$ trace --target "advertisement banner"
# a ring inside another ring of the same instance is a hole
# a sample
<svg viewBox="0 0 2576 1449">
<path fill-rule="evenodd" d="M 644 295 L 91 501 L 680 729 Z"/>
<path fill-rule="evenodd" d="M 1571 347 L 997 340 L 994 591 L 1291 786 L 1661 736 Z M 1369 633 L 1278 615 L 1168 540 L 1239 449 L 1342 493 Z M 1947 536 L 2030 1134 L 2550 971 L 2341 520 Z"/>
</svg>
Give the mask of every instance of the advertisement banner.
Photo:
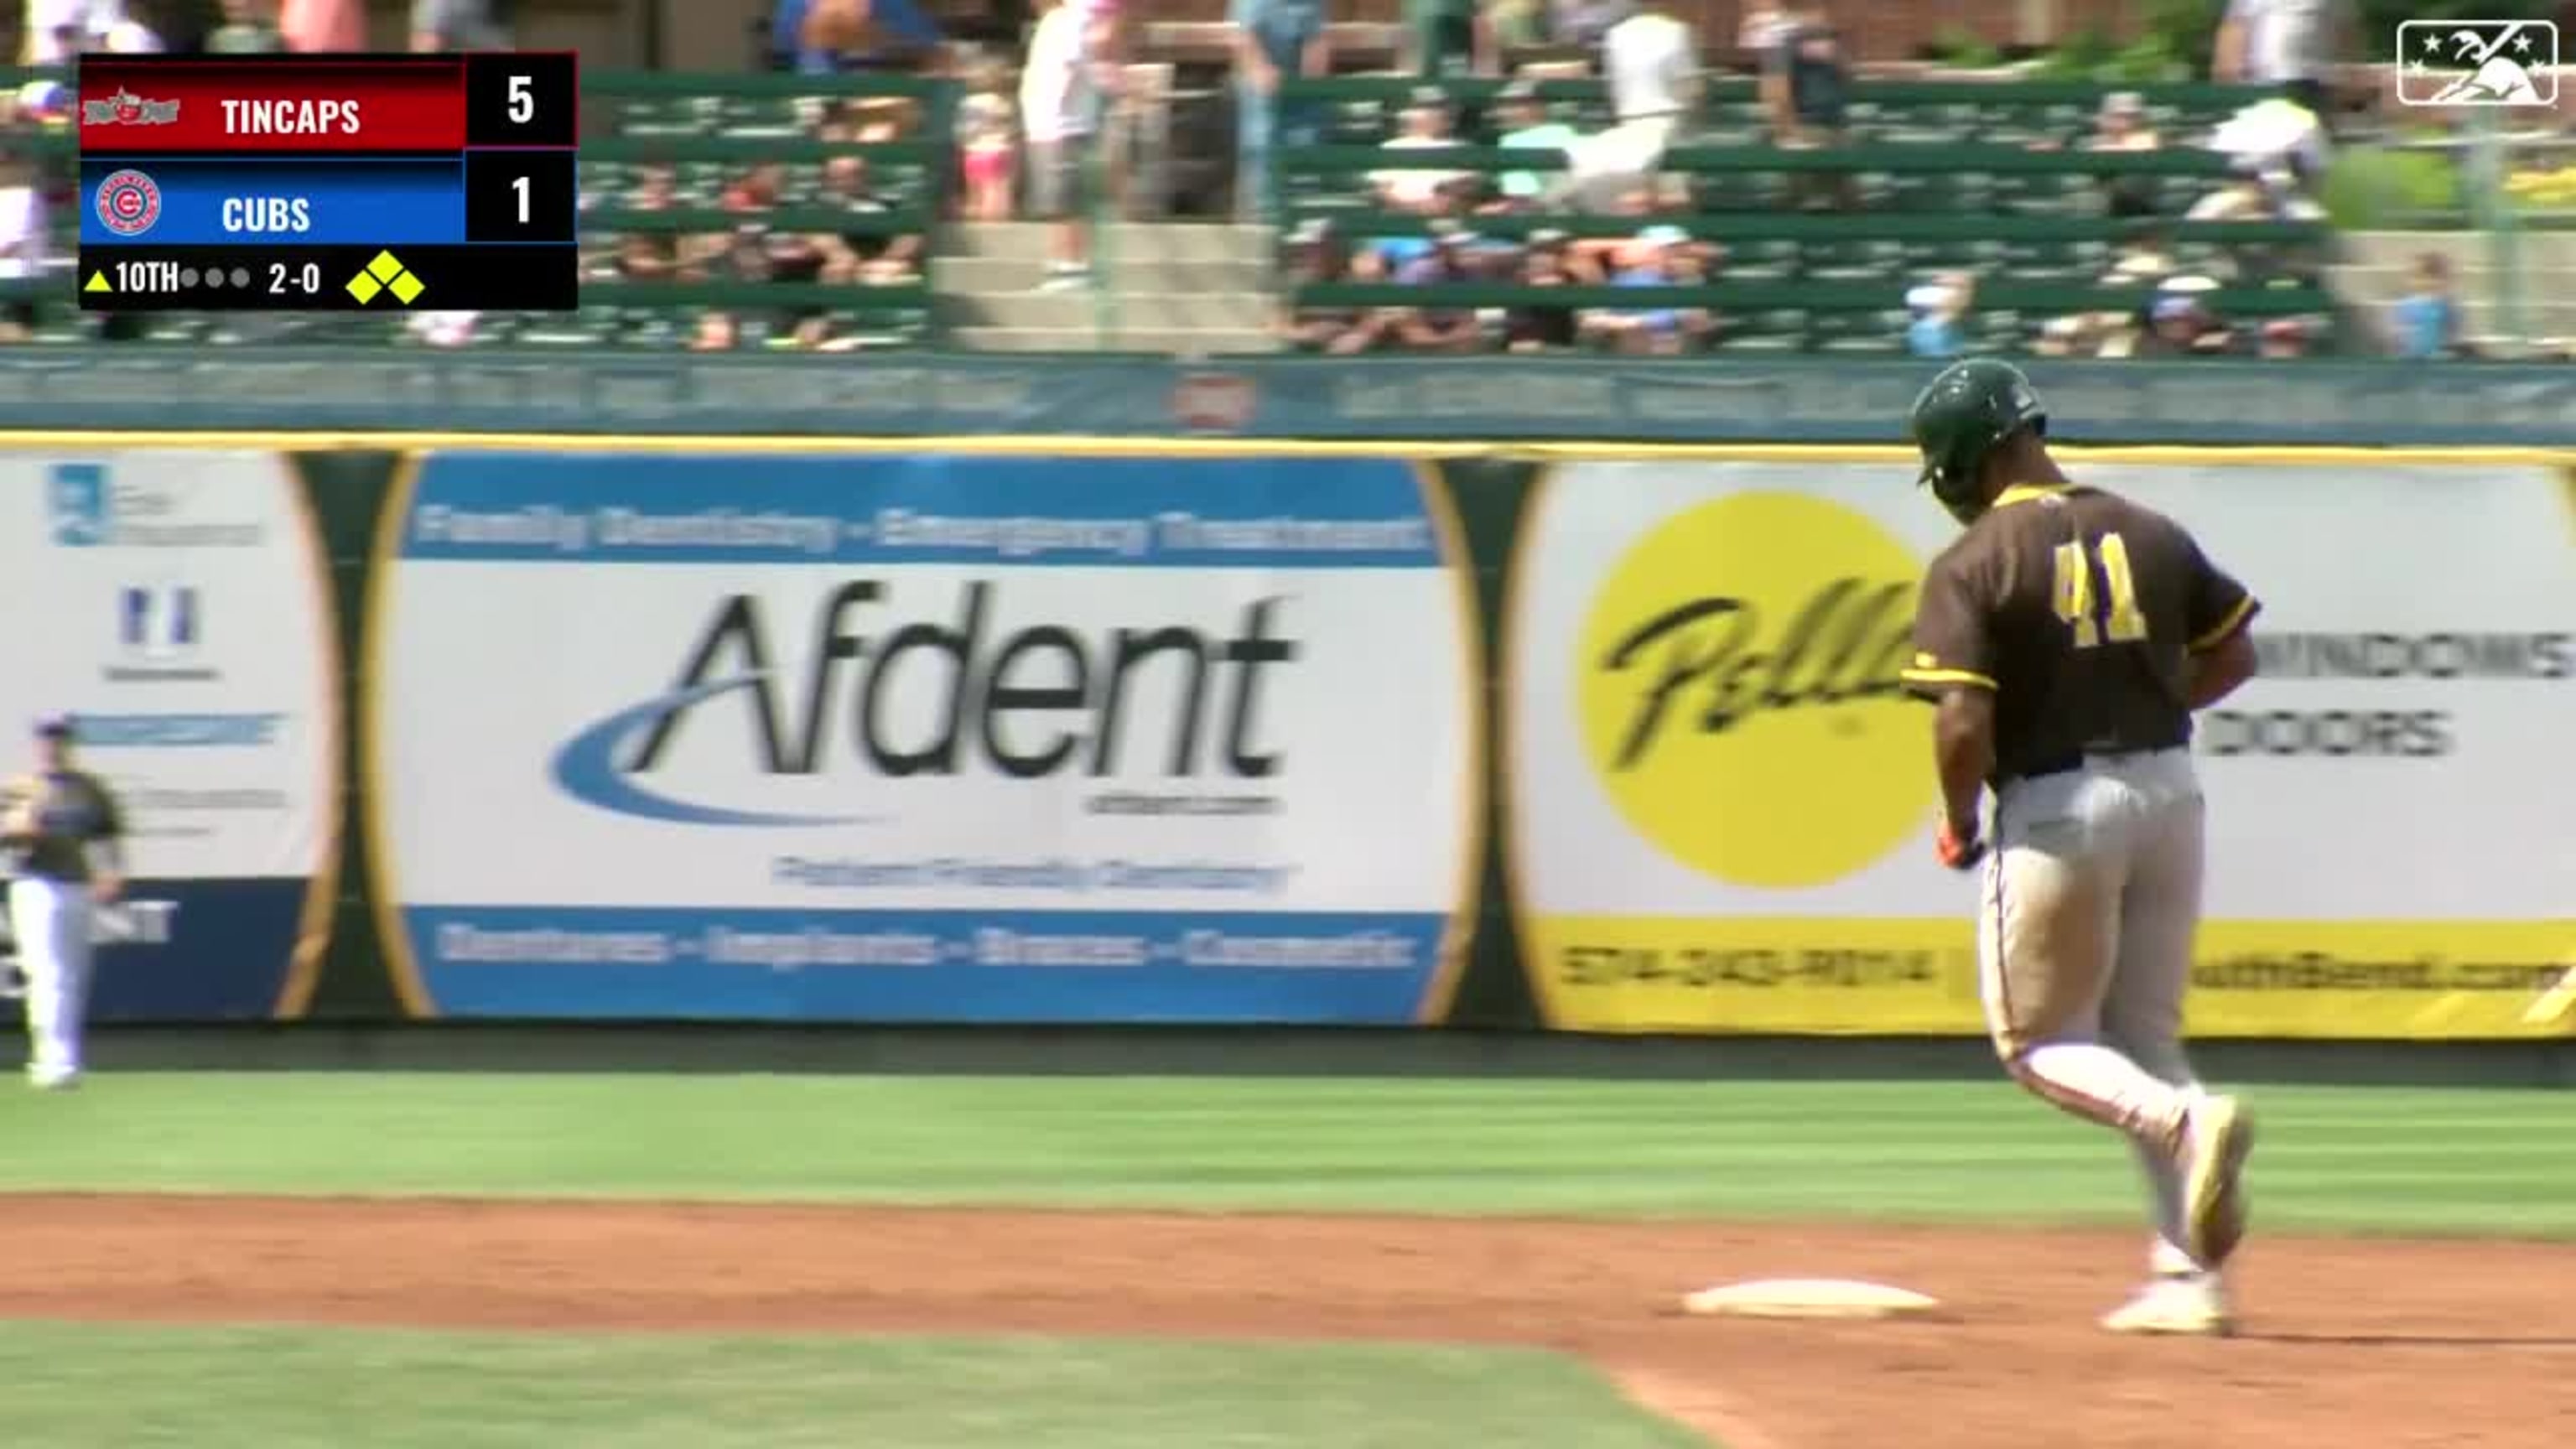
<svg viewBox="0 0 2576 1449">
<path fill-rule="evenodd" d="M 104 450 L 76 453 L 0 451 L 1 568 L 19 608 L 0 648 L 0 726 L 13 730 L 14 772 L 33 766 L 26 724 L 40 712 L 75 715 L 81 763 L 107 780 L 127 812 L 129 881 L 122 905 L 101 914 L 91 1016 L 104 1022 L 259 1018 L 300 1011 L 327 941 L 337 873 L 339 667 L 323 553 L 291 461 L 270 451 Z"/>
<path fill-rule="evenodd" d="M 1439 1017 L 1463 958 L 1481 847 L 1482 671 L 1468 566 L 1437 479 L 1396 459 L 935 453 L 830 453 L 438 452 L 425 457 L 385 510 L 368 643 L 367 787 L 381 931 L 408 1008 L 450 1016 L 957 1022 L 1408 1022 Z"/>
<path fill-rule="evenodd" d="M 1531 983 L 1552 1026 L 1610 1032 L 1975 1033 L 1983 1029 L 1974 973 L 1976 882 L 1932 863 L 1938 808 L 1926 708 L 1897 689 L 1921 570 L 1956 527 L 1910 483 L 1910 458 L 1883 463 L 1573 461 L 1554 468 L 1523 522 L 1505 616 L 1506 872 Z M 2565 765 L 2576 726 L 2576 494 L 2558 469 L 2506 465 L 2298 464 L 2249 456 L 2166 465 L 2107 454 L 2075 460 L 2075 476 L 2174 514 L 2261 597 L 2259 678 L 2202 720 L 2196 748 L 2210 802 L 2208 894 L 2187 1024 L 2199 1035 L 2470 1038 L 2567 1035 L 2570 1025 L 2524 1015 L 2576 959 L 2576 837 Z"/>
</svg>

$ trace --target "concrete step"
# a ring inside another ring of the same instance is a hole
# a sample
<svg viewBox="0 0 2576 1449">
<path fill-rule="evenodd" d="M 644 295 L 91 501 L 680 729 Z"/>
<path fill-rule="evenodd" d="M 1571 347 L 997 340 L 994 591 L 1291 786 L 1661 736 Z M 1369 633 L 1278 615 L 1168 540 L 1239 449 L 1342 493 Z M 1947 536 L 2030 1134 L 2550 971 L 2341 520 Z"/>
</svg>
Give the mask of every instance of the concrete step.
<svg viewBox="0 0 2576 1449">
<path fill-rule="evenodd" d="M 1262 293 L 1268 290 L 1274 272 L 1264 261 L 1137 260 L 1119 255 L 1102 259 L 1097 272 L 1112 288 L 1124 292 L 1179 293 Z M 1033 289 L 1049 275 L 1042 259 L 1006 259 L 970 256 L 939 256 L 930 263 L 930 281 L 937 290 L 964 293 L 1002 293 Z"/>
<path fill-rule="evenodd" d="M 1219 223 L 1162 222 L 1158 223 L 1116 223 L 1101 229 L 1094 251 L 1124 262 L 1260 262 L 1271 256 L 1275 246 L 1271 228 Z M 937 248 L 941 255 L 998 260 L 1042 261 L 1049 253 L 1051 228 L 1044 223 L 962 223 L 947 228 Z"/>
<path fill-rule="evenodd" d="M 1276 316 L 1275 303 L 1262 295 L 1242 293 L 1122 293 L 1103 298 L 1087 291 L 1025 292 L 1004 293 L 944 293 L 937 299 L 937 313 L 944 321 L 963 326 L 1090 329 L 1103 314 L 1127 325 L 1145 324 L 1165 328 L 1262 329 Z"/>
<path fill-rule="evenodd" d="M 2346 260 L 2359 265 L 2411 266 L 2416 256 L 2428 250 L 2449 255 L 2455 266 L 2484 263 L 2490 255 L 2488 238 L 2481 232 L 2449 231 L 2441 232 L 2369 232 L 2344 234 L 2340 239 Z M 2516 243 L 2522 266 L 2544 270 L 2576 270 L 2576 233 L 2524 231 L 2517 236 Z"/>
<path fill-rule="evenodd" d="M 1192 329 L 1141 327 L 1105 334 L 1086 329 L 1038 327 L 972 326 L 957 328 L 945 334 L 950 345 L 968 350 L 1006 352 L 1146 352 L 1193 356 L 1277 351 L 1280 344 L 1268 330 Z"/>
</svg>

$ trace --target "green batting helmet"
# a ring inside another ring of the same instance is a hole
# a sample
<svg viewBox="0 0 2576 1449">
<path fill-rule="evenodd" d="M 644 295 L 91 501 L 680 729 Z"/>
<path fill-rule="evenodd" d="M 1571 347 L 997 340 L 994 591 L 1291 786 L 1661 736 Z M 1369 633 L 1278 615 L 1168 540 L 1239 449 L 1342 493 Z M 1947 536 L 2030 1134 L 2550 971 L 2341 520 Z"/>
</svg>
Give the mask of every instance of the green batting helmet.
<svg viewBox="0 0 2576 1449">
<path fill-rule="evenodd" d="M 1924 460 L 1918 484 L 1928 485 L 1945 507 L 1963 522 L 1974 520 L 1987 506 L 1978 489 L 1979 466 L 1994 448 L 2026 427 L 2044 435 L 2047 412 L 2025 374 L 2009 363 L 1988 357 L 1955 362 L 1939 373 L 1917 397 L 1910 414 L 1910 429 Z"/>
</svg>

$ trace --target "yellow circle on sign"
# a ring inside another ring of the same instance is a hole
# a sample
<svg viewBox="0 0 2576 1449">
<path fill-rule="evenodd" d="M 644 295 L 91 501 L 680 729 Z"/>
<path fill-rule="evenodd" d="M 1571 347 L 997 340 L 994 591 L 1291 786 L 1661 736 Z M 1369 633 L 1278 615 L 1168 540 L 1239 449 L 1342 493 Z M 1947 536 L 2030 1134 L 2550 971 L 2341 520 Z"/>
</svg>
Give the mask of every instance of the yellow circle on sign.
<svg viewBox="0 0 2576 1449">
<path fill-rule="evenodd" d="M 1717 879 L 1748 886 L 1787 888 L 1827 884 L 1874 862 L 1917 830 L 1936 797 L 1926 710 L 1903 693 L 1897 674 L 1907 661 L 1920 566 L 1911 550 L 1862 513 L 1805 495 L 1744 491 L 1669 517 L 1621 558 L 1594 601 L 1581 638 L 1576 678 L 1584 746 L 1607 791 L 1631 826 L 1676 860 Z"/>
</svg>

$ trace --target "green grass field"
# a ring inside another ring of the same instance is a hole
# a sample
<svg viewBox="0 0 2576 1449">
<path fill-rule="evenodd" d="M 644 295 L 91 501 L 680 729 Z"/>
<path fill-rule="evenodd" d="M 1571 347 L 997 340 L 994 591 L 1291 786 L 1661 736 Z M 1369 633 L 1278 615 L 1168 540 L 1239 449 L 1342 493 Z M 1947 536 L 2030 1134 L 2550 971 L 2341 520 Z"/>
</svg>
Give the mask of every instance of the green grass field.
<svg viewBox="0 0 2576 1449">
<path fill-rule="evenodd" d="M 1999 1084 L 1631 1084 L 1330 1080 L 342 1076 L 105 1076 L 75 1095 L 0 1094 L 0 1191 L 165 1191 L 617 1197 L 1658 1217 L 1983 1221 L 2005 1181 L 2046 1221 L 2131 1221 L 2136 1211 L 2130 1164 L 2113 1143 Z M 247 1443 L 275 1449 L 347 1445 L 361 1415 L 370 1446 L 883 1445 L 899 1449 L 1569 1445 L 1616 1449 L 1697 1442 L 1622 1405 L 1588 1367 L 1542 1355 L 1420 1348 L 1182 1346 L 1036 1340 L 704 1339 L 103 1329 L 14 1324 L 0 1331 L 0 1408 L 15 1435 L 45 1446 Z M 2570 1140 L 2576 1095 L 2544 1092 L 2271 1088 L 2260 1092 L 2266 1230 L 2576 1236 L 2576 1152 L 2529 1149 Z M 224 1429 L 208 1438 L 207 1385 L 222 1385 Z"/>
</svg>

